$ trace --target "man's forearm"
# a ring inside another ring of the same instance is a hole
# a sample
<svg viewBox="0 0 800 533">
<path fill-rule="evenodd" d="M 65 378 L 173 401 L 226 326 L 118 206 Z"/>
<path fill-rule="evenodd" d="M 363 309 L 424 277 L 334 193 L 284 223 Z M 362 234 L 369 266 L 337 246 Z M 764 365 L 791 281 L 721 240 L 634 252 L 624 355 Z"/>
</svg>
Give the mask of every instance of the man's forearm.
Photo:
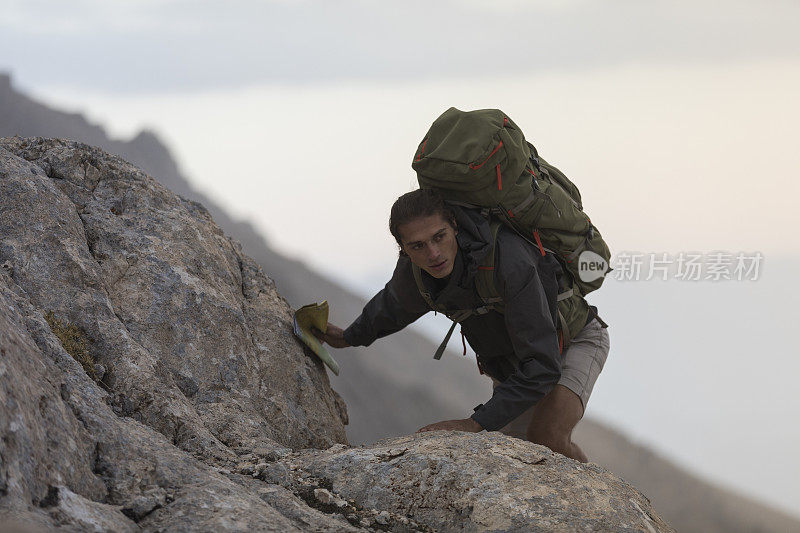
<svg viewBox="0 0 800 533">
<path fill-rule="evenodd" d="M 452 431 L 481 432 L 483 428 L 478 422 L 471 418 L 466 419 L 448 420 L 431 424 L 419 429 L 418 432 L 437 431 L 437 430 Z"/>
</svg>

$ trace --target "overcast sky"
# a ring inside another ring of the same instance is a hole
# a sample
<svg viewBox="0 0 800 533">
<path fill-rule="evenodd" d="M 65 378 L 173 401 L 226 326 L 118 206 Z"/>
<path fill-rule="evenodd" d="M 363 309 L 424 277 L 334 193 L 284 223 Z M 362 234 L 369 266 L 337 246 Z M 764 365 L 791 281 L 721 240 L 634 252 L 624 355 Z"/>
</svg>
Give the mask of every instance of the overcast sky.
<svg viewBox="0 0 800 533">
<path fill-rule="evenodd" d="M 412 79 L 468 78 L 531 74 L 549 70 L 600 68 L 630 64 L 714 64 L 800 57 L 797 23 L 800 19 L 800 3 L 788 0 L 741 1 L 697 1 L 611 0 L 600 2 L 578 0 L 531 2 L 519 0 L 471 1 L 287 0 L 74 0 L 69 2 L 34 0 L 1 0 L 0 7 L 0 68 L 10 68 L 23 86 L 56 85 L 126 93 L 154 93 L 195 91 L 276 82 L 313 82 L 356 79 Z"/>
</svg>

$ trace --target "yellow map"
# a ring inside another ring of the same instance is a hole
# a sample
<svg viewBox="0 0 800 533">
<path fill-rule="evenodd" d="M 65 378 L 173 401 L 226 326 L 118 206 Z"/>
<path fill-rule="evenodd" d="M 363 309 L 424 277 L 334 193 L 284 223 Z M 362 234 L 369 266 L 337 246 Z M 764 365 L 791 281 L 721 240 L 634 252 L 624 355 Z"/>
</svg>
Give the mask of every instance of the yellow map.
<svg viewBox="0 0 800 533">
<path fill-rule="evenodd" d="M 333 358 L 322 343 L 311 332 L 311 326 L 323 332 L 327 329 L 329 310 L 328 301 L 303 306 L 294 313 L 294 333 L 332 370 L 335 375 L 339 376 L 339 365 Z"/>
</svg>

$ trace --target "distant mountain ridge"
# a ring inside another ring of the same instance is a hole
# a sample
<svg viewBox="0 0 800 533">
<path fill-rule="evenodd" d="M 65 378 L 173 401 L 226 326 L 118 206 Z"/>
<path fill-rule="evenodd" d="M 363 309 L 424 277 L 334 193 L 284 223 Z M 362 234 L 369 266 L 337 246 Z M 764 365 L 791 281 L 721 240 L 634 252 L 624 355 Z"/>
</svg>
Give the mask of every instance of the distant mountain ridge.
<svg viewBox="0 0 800 533">
<path fill-rule="evenodd" d="M 425 424 L 440 419 L 462 417 L 475 405 L 488 397 L 491 386 L 476 373 L 474 364 L 453 353 L 447 354 L 443 363 L 433 362 L 429 356 L 435 349 L 434 343 L 415 333 L 405 331 L 378 342 L 368 349 L 349 349 L 336 352 L 344 371 L 339 378 L 331 377 L 332 386 L 347 403 L 350 417 L 349 438 L 353 443 L 370 442 L 378 438 L 408 433 Z M 362 299 L 299 263 L 274 252 L 263 237 L 248 223 L 235 220 L 211 199 L 196 191 L 181 174 L 169 151 L 152 132 L 142 132 L 128 142 L 109 139 L 102 127 L 88 123 L 81 115 L 54 110 L 14 90 L 9 75 L 0 74 L 0 135 L 63 137 L 88 143 L 123 157 L 155 177 L 174 192 L 203 204 L 222 228 L 242 243 L 245 251 L 257 261 L 293 307 L 327 298 L 333 304 L 331 321 L 346 324 L 359 313 L 364 303 Z M 662 515 L 679 531 L 800 531 L 800 523 L 780 512 L 702 481 L 603 425 L 587 420 L 578 425 L 577 439 L 593 460 L 627 479 L 648 495 Z"/>
</svg>

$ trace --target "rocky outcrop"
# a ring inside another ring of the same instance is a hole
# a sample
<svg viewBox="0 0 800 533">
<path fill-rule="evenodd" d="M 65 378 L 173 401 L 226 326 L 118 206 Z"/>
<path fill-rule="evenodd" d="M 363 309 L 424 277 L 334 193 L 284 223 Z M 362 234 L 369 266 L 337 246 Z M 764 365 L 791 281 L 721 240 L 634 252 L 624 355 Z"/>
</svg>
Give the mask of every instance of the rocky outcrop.
<svg viewBox="0 0 800 533">
<path fill-rule="evenodd" d="M 400 531 L 461 530 L 612 530 L 669 531 L 642 494 L 601 468 L 577 464 L 535 445 L 495 434 L 432 434 L 397 438 L 364 448 L 348 448 L 345 439 L 346 408 L 330 386 L 324 368 L 291 336 L 291 310 L 267 276 L 218 228 L 202 206 L 174 195 L 141 171 L 122 160 L 86 145 L 60 140 L 8 138 L 0 140 L 0 504 L 0 524 L 23 523 L 27 528 L 112 531 L 351 531 L 377 528 Z"/>
<path fill-rule="evenodd" d="M 361 449 L 338 449 L 334 447 L 326 451 L 301 454 L 295 460 L 306 472 L 329 483 L 336 493 L 368 507 L 380 509 L 390 517 L 411 516 L 419 523 L 432 528 L 450 531 L 661 531 L 669 529 L 634 488 L 598 466 L 581 464 L 540 446 L 494 432 L 480 434 L 437 432 L 389 439 Z"/>
<path fill-rule="evenodd" d="M 30 142 L 17 138 L 1 143 L 0 164 L 3 168 L 0 258 L 35 307 L 85 331 L 90 354 L 105 371 L 98 384 L 113 392 L 109 398 L 117 414 L 135 418 L 160 432 L 183 449 L 202 454 L 227 456 L 230 444 L 252 448 L 273 440 L 287 446 L 322 446 L 344 441 L 345 411 L 316 361 L 306 356 L 289 331 L 291 312 L 268 278 L 216 226 L 201 205 L 182 200 L 131 165 L 93 148 L 56 141 Z"/>
</svg>

